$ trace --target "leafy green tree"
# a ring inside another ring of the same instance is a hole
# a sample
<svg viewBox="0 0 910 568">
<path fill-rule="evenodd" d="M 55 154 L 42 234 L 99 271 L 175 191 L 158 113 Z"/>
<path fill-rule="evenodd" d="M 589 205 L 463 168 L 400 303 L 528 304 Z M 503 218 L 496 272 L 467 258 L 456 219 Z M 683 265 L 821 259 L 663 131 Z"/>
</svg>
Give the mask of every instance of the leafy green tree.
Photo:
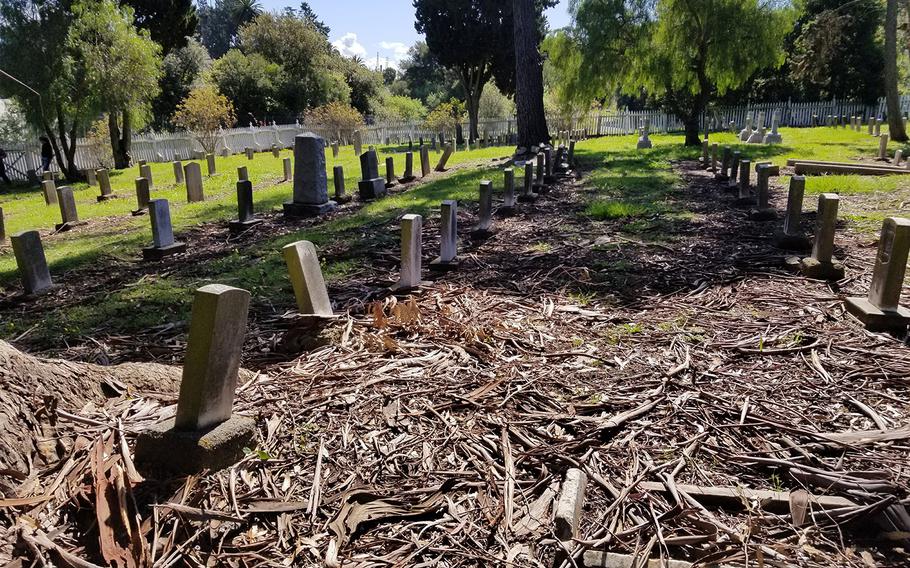
<svg viewBox="0 0 910 568">
<path fill-rule="evenodd" d="M 362 114 L 366 116 L 372 116 L 377 114 L 382 104 L 382 100 L 385 90 L 381 73 L 369 69 L 363 64 L 351 59 L 342 59 L 340 66 L 346 83 L 350 90 L 350 104 Z"/>
<path fill-rule="evenodd" d="M 644 91 L 657 98 L 685 124 L 686 145 L 698 145 L 700 120 L 709 102 L 744 83 L 758 70 L 779 65 L 783 60 L 781 45 L 790 25 L 791 13 L 772 0 L 706 0 L 699 2 L 684 0 L 580 0 L 572 6 L 573 27 L 551 46 L 550 56 L 554 59 L 554 65 L 567 70 L 574 65 L 566 79 L 575 82 L 570 89 L 574 96 L 589 101 L 620 90 L 631 95 Z"/>
<path fill-rule="evenodd" d="M 363 117 L 356 109 L 347 104 L 335 101 L 312 109 L 306 113 L 306 123 L 330 132 L 330 138 L 335 141 L 350 140 L 354 131 L 362 126 L 364 122 Z"/>
<path fill-rule="evenodd" d="M 196 34 L 198 19 L 192 0 L 121 0 L 121 3 L 132 7 L 134 11 L 135 23 L 138 28 L 148 30 L 152 39 L 162 47 L 162 51 L 165 56 L 169 54 L 174 50 L 185 47 L 189 38 Z"/>
<path fill-rule="evenodd" d="M 410 47 L 407 56 L 400 64 L 401 72 L 401 78 L 406 87 L 407 94 L 422 101 L 426 105 L 432 95 L 436 100 L 436 104 L 455 96 L 458 88 L 458 77 L 442 66 L 430 51 L 426 43 L 421 40 Z"/>
<path fill-rule="evenodd" d="M 201 42 L 207 49 L 212 58 L 217 58 L 222 56 L 233 46 L 239 26 L 234 18 L 233 0 L 198 0 L 197 5 L 198 29 Z"/>
<path fill-rule="evenodd" d="M 410 122 L 422 120 L 427 113 L 427 110 L 420 100 L 404 96 L 391 96 L 386 98 L 378 114 L 378 118 L 383 121 L 390 122 Z"/>
<path fill-rule="evenodd" d="M 79 180 L 80 174 L 74 163 L 75 141 L 80 129 L 90 122 L 94 112 L 87 100 L 90 94 L 73 84 L 65 74 L 63 63 L 67 33 L 73 19 L 68 2 L 47 0 L 6 0 L 0 3 L 0 68 L 13 77 L 20 78 L 21 83 L 4 76 L 0 82 L 3 97 L 12 97 L 21 107 L 28 122 L 50 139 L 58 167 L 70 181 Z"/>
<path fill-rule="evenodd" d="M 189 131 L 202 146 L 207 153 L 213 153 L 216 148 L 222 128 L 230 127 L 235 121 L 233 107 L 228 99 L 222 95 L 211 85 L 202 85 L 193 89 L 189 94 L 178 106 L 173 118 L 173 122 L 180 127 Z"/>
<path fill-rule="evenodd" d="M 132 8 L 121 7 L 113 0 L 82 0 L 75 3 L 71 8 L 75 18 L 68 32 L 64 60 L 65 74 L 89 94 L 88 103 L 91 108 L 108 114 L 110 135 L 115 168 L 129 167 L 132 130 L 135 119 L 148 115 L 151 103 L 158 93 L 158 80 L 161 74 L 160 46 L 150 39 L 148 31 L 134 28 Z"/>
<path fill-rule="evenodd" d="M 179 103 L 187 97 L 192 89 L 200 85 L 203 73 L 211 67 L 211 60 L 205 48 L 196 39 L 190 38 L 186 46 L 172 50 L 163 60 L 163 73 L 159 81 L 160 93 L 152 103 L 153 120 L 152 125 L 157 129 L 161 130 L 171 126 L 170 120 Z"/>
<path fill-rule="evenodd" d="M 311 25 L 323 35 L 327 37 L 330 33 L 330 28 L 321 21 L 315 12 L 306 1 L 302 1 L 298 12 L 300 18 Z"/>
<path fill-rule="evenodd" d="M 884 53 L 877 33 L 885 20 L 881 0 L 807 0 L 791 34 L 792 51 L 786 65 L 792 82 L 802 91 L 797 98 L 810 99 L 858 99 L 871 104 L 883 94 Z"/>
<path fill-rule="evenodd" d="M 386 86 L 389 86 L 393 84 L 397 78 L 397 72 L 395 68 L 391 67 L 387 67 L 382 70 L 383 81 Z"/>
<path fill-rule="evenodd" d="M 248 124 L 251 118 L 262 117 L 284 111 L 281 101 L 281 86 L 284 80 L 284 74 L 279 64 L 270 62 L 259 53 L 246 54 L 236 49 L 231 49 L 221 58 L 215 61 L 211 68 L 211 79 L 219 92 L 230 100 L 235 111 L 237 120 L 244 125 Z"/>
<path fill-rule="evenodd" d="M 484 89 L 480 99 L 478 112 L 480 120 L 490 120 L 506 118 L 514 117 L 516 109 L 512 100 L 500 91 L 495 84 L 488 84 Z"/>
<path fill-rule="evenodd" d="M 478 137 L 477 127 L 479 102 L 484 86 L 491 79 L 495 79 L 498 88 L 509 95 L 514 92 L 516 71 L 513 27 L 512 2 L 499 0 L 414 0 L 415 14 L 415 29 L 425 35 L 429 49 L 441 65 L 457 72 L 465 98 L 470 124 L 470 138 Z M 543 37 L 544 22 L 543 9 L 556 3 L 552 0 L 531 0 L 534 18 L 538 25 L 536 42 Z"/>
<path fill-rule="evenodd" d="M 334 101 L 350 102 L 352 88 L 347 82 L 345 72 L 348 65 L 337 55 L 325 36 L 305 20 L 287 13 L 280 15 L 264 13 L 248 24 L 242 27 L 239 34 L 239 47 L 246 54 L 261 54 L 267 61 L 279 65 L 282 73 L 279 85 L 280 94 L 278 99 L 287 114 L 298 114 L 308 109 Z"/>
</svg>

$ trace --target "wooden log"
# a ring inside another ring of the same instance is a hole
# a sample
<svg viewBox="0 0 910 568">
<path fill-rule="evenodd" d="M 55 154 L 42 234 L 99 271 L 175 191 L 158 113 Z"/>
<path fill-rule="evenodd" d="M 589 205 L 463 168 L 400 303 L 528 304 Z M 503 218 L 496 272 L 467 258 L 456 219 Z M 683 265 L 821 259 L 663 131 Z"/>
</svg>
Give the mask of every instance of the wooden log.
<svg viewBox="0 0 910 568">
<path fill-rule="evenodd" d="M 810 175 L 827 174 L 850 175 L 868 175 L 872 176 L 889 175 L 901 175 L 910 174 L 910 170 L 899 168 L 878 165 L 874 166 L 868 166 L 856 164 L 851 165 L 831 164 L 816 164 L 799 162 L 794 165 L 794 171 L 796 175 Z"/>
</svg>

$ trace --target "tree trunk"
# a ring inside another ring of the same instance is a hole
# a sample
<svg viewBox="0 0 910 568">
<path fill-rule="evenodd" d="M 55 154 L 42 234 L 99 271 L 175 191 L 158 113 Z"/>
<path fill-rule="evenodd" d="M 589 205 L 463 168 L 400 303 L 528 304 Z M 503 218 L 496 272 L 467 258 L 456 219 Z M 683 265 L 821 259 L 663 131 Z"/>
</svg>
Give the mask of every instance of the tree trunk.
<svg viewBox="0 0 910 568">
<path fill-rule="evenodd" d="M 75 121 L 69 133 L 69 137 L 66 131 L 65 115 L 63 111 L 62 106 L 58 105 L 56 110 L 57 114 L 57 137 L 50 131 L 49 125 L 45 125 L 46 133 L 51 143 L 58 166 L 65 177 L 68 181 L 73 182 L 82 181 L 83 177 L 75 163 L 76 141 L 76 126 Z"/>
<path fill-rule="evenodd" d="M 540 143 L 548 143 L 550 138 L 544 110 L 543 95 L 543 62 L 539 52 L 537 42 L 535 9 L 533 0 L 512 0 L 513 10 L 513 31 L 516 66 L 515 83 L 515 96 L 517 120 L 518 147 L 529 148 Z"/>
<path fill-rule="evenodd" d="M 21 352 L 5 342 L 0 342 L 0 400 L 0 467 L 27 473 L 30 469 L 29 463 L 50 463 L 66 455 L 66 445 L 72 441 L 60 436 L 67 432 L 57 431 L 57 407 L 74 413 L 89 402 L 102 404 L 108 395 L 121 393 L 128 387 L 131 391 L 178 392 L 182 369 L 151 363 L 130 363 L 113 366 L 106 366 L 52 359 L 40 359 Z M 9 496 L 8 488 L 0 487 Z"/>
<path fill-rule="evenodd" d="M 123 126 L 121 131 L 119 119 L 120 112 L 110 112 L 108 116 L 109 130 L 114 166 L 117 169 L 124 169 L 130 166 L 129 144 L 130 136 L 130 121 L 128 112 L 123 112 Z"/>
<path fill-rule="evenodd" d="M 886 103 L 890 139 L 897 141 L 904 142 L 908 140 L 901 113 L 898 88 L 897 51 L 897 34 L 898 0 L 886 0 L 884 63 L 884 68 Z"/>
</svg>

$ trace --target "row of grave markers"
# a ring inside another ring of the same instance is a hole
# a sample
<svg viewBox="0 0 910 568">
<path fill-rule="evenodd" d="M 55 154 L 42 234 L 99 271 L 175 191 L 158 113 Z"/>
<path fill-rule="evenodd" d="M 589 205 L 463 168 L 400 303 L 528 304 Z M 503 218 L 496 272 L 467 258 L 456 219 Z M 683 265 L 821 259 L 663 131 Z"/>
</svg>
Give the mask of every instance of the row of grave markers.
<svg viewBox="0 0 910 568">
<path fill-rule="evenodd" d="M 869 293 L 866 298 L 851 297 L 846 299 L 845 308 L 871 331 L 904 332 L 910 322 L 910 311 L 900 306 L 900 298 L 910 247 L 910 220 L 898 217 L 888 217 L 883 222 Z M 834 193 L 824 193 L 819 196 L 814 241 L 810 241 L 801 231 L 800 224 L 805 186 L 805 176 L 795 175 L 790 178 L 786 211 L 781 225 L 774 236 L 778 247 L 787 250 L 805 250 L 811 248 L 811 255 L 802 258 L 795 256 L 787 258 L 786 264 L 798 270 L 806 277 L 827 280 L 841 280 L 845 274 L 844 265 L 834 257 L 835 234 L 840 196 Z M 738 190 L 737 204 L 744 206 L 756 205 L 750 215 L 753 220 L 764 221 L 776 219 L 778 214 L 769 204 L 769 177 L 780 174 L 779 167 L 767 162 L 758 162 L 755 167 L 757 176 L 755 196 L 752 191 L 750 178 L 751 162 L 729 146 L 723 147 L 723 159 L 718 170 L 718 144 L 712 144 L 709 159 L 705 145 L 702 160 L 704 166 L 715 174 L 716 179 L 727 184 L 728 189 Z"/>
<path fill-rule="evenodd" d="M 213 284 L 197 289 L 194 301 L 183 374 L 175 417 L 158 424 L 139 434 L 136 446 L 136 463 L 147 470 L 164 469 L 181 473 L 192 473 L 205 469 L 219 469 L 237 461 L 255 436 L 255 425 L 250 418 L 234 415 L 232 411 L 250 299 L 249 291 Z M 315 247 L 310 241 L 300 241 L 284 246 L 282 251 L 300 314 L 329 318 L 334 315 Z M 401 219 L 401 262 L 399 279 L 393 291 L 406 291 L 420 286 L 422 271 L 422 215 L 406 214 Z M 525 163 L 525 192 L 545 192 L 548 175 L 552 178 L 569 173 L 570 150 L 561 146 L 554 156 L 551 148 L 543 148 L 534 161 Z M 457 236 L 457 201 L 446 200 L 441 203 L 441 236 L 440 255 L 430 265 L 431 270 L 448 271 L 458 267 Z M 493 221 L 493 182 L 486 180 L 480 183 L 480 209 L 478 223 L 471 235 L 490 234 Z M 516 207 L 514 170 L 508 167 L 503 173 L 503 210 Z M 372 167 L 369 156 L 364 163 Z"/>
</svg>

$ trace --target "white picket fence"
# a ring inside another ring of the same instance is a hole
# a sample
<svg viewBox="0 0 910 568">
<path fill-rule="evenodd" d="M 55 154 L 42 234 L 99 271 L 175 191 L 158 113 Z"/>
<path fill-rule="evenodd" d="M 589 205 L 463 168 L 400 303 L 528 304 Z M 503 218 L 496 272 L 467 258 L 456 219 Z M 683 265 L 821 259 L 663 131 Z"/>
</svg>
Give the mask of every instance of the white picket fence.
<svg viewBox="0 0 910 568">
<path fill-rule="evenodd" d="M 884 117 L 886 102 L 882 99 L 872 106 L 852 101 L 826 101 L 795 103 L 761 103 L 709 109 L 702 121 L 702 129 L 725 130 L 733 123 L 735 128 L 743 128 L 747 113 L 765 112 L 767 126 L 775 109 L 781 112 L 781 126 L 806 127 L 825 124 L 827 116 L 842 117 L 861 116 L 865 122 L 870 117 Z M 644 121 L 649 121 L 651 133 L 679 132 L 684 129 L 683 123 L 674 115 L 659 110 L 639 111 L 592 112 L 569 119 L 548 117 L 551 131 L 577 130 L 588 136 L 632 135 Z M 327 140 L 340 139 L 341 144 L 352 144 L 351 133 L 339 136 L 321 128 L 298 123 L 293 124 L 223 130 L 216 152 L 240 153 L 249 147 L 261 152 L 275 145 L 281 148 L 290 148 L 296 135 L 307 131 L 314 132 Z M 155 162 L 195 158 L 202 152 L 202 146 L 187 132 L 170 133 L 146 133 L 132 137 L 131 155 L 133 159 Z M 362 145 L 402 144 L 423 142 L 434 145 L 453 138 L 456 132 L 436 132 L 417 122 L 369 125 L 360 130 Z M 41 166 L 39 144 L 5 146 L 7 175 L 16 180 L 36 179 L 30 172 L 39 171 Z M 484 143 L 512 144 L 516 134 L 516 122 L 514 116 L 480 121 L 478 130 Z M 87 140 L 78 139 L 75 161 L 81 170 L 98 167 L 96 153 Z M 901 112 L 905 117 L 910 111 L 910 94 L 901 97 Z M 468 131 L 467 121 L 459 125 L 465 135 Z M 52 171 L 58 167 L 52 161 Z"/>
</svg>

